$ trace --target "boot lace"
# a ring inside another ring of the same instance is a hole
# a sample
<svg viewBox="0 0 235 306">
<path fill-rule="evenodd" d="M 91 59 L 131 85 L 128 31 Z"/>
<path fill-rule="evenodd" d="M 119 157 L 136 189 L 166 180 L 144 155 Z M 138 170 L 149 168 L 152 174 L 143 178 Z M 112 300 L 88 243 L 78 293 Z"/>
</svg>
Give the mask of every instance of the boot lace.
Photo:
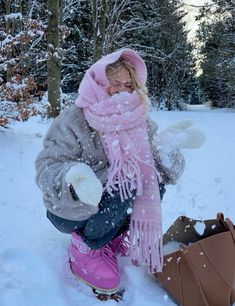
<svg viewBox="0 0 235 306">
<path fill-rule="evenodd" d="M 129 236 L 127 232 L 122 234 L 121 235 L 121 236 L 117 243 L 116 250 L 115 254 L 119 253 L 123 255 L 123 256 L 127 254 L 129 249 Z M 128 240 L 124 239 L 127 238 Z"/>
<path fill-rule="evenodd" d="M 101 248 L 96 250 L 91 250 L 90 253 L 90 259 L 92 259 L 92 264 L 91 261 L 86 261 L 88 262 L 84 263 L 84 268 L 91 265 L 91 264 L 96 265 L 99 263 L 104 261 L 105 263 L 111 267 L 116 274 L 120 273 L 119 272 L 116 257 L 115 259 L 114 254 L 109 245 L 106 245 Z M 87 258 L 84 258 L 84 260 L 85 262 Z"/>
</svg>

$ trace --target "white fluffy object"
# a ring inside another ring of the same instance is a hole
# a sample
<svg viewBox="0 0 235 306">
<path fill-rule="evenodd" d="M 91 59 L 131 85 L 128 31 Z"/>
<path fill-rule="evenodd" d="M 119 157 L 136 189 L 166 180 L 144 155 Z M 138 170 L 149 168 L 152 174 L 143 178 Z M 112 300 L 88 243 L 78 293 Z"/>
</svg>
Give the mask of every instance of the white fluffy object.
<svg viewBox="0 0 235 306">
<path fill-rule="evenodd" d="M 91 167 L 84 163 L 78 163 L 70 168 L 66 175 L 65 180 L 72 185 L 81 202 L 94 206 L 98 206 L 102 197 L 103 189 L 102 183 L 100 181 L 96 176 L 94 172 L 91 168 Z"/>
<path fill-rule="evenodd" d="M 180 149 L 193 149 L 198 148 L 203 144 L 205 140 L 205 136 L 203 132 L 201 130 L 194 128 L 192 128 L 192 121 L 190 120 L 185 120 L 169 126 L 161 131 L 156 135 L 154 137 L 154 143 L 158 146 L 164 146 L 165 144 L 169 145 L 173 147 L 177 147 Z"/>
</svg>

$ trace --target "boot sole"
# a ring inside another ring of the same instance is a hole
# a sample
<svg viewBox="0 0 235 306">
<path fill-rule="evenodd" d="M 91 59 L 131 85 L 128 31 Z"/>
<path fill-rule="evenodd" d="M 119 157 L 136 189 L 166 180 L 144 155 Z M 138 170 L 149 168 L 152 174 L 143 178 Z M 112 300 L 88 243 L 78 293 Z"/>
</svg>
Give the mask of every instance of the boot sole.
<svg viewBox="0 0 235 306">
<path fill-rule="evenodd" d="M 70 268 L 72 272 L 75 276 L 78 279 L 90 287 L 96 290 L 97 290 L 98 293 L 111 295 L 112 294 L 116 293 L 119 289 L 119 287 L 108 289 L 99 288 L 99 287 L 93 285 L 76 274 L 73 270 L 70 264 Z"/>
</svg>

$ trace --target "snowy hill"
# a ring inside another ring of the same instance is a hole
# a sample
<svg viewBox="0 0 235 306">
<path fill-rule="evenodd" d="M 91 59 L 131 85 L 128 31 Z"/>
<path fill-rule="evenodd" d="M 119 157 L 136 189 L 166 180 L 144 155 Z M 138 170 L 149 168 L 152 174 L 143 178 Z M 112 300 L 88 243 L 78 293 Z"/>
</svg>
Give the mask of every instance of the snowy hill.
<svg viewBox="0 0 235 306">
<path fill-rule="evenodd" d="M 94 297 L 90 288 L 78 281 L 70 272 L 67 261 L 67 250 L 70 237 L 57 231 L 47 220 L 42 202 L 42 196 L 34 181 L 35 172 L 34 161 L 41 148 L 42 138 L 50 123 L 41 123 L 39 117 L 35 117 L 24 123 L 16 123 L 9 129 L 0 129 L 0 208 L 1 212 L 0 233 L 0 306 L 55 306 L 101 305 L 101 302 Z M 160 129 L 174 122 L 184 119 L 191 119 L 196 127 L 202 129 L 206 136 L 206 140 L 203 146 L 196 150 L 185 150 L 186 170 L 176 186 L 168 186 L 162 205 L 163 213 L 164 232 L 179 215 L 185 214 L 190 217 L 201 219 L 214 218 L 217 212 L 221 211 L 235 222 L 235 160 L 235 113 L 226 111 L 206 110 L 189 112 L 152 112 L 151 117 L 157 121 Z M 141 268 L 131 265 L 128 258 L 122 258 L 120 262 L 122 271 L 122 286 L 126 288 L 124 299 L 118 305 L 133 306 L 171 306 L 176 305 L 163 289 Z M 106 301 L 104 305 L 116 305 L 116 301 Z"/>
</svg>

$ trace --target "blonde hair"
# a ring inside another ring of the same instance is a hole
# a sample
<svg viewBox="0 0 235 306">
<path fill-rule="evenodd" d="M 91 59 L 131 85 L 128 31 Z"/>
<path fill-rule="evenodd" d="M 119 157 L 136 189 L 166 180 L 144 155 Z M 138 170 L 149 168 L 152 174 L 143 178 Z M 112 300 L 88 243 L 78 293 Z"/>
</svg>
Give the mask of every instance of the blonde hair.
<svg viewBox="0 0 235 306">
<path fill-rule="evenodd" d="M 133 84 L 133 88 L 139 95 L 142 101 L 145 105 L 147 109 L 149 108 L 149 104 L 150 104 L 148 96 L 148 92 L 147 88 L 144 84 L 140 83 L 137 77 L 135 69 L 133 65 L 128 61 L 122 58 L 120 58 L 115 62 L 106 66 L 106 73 L 107 77 L 110 76 L 114 75 L 120 68 L 125 68 L 129 71 L 131 79 Z"/>
</svg>

